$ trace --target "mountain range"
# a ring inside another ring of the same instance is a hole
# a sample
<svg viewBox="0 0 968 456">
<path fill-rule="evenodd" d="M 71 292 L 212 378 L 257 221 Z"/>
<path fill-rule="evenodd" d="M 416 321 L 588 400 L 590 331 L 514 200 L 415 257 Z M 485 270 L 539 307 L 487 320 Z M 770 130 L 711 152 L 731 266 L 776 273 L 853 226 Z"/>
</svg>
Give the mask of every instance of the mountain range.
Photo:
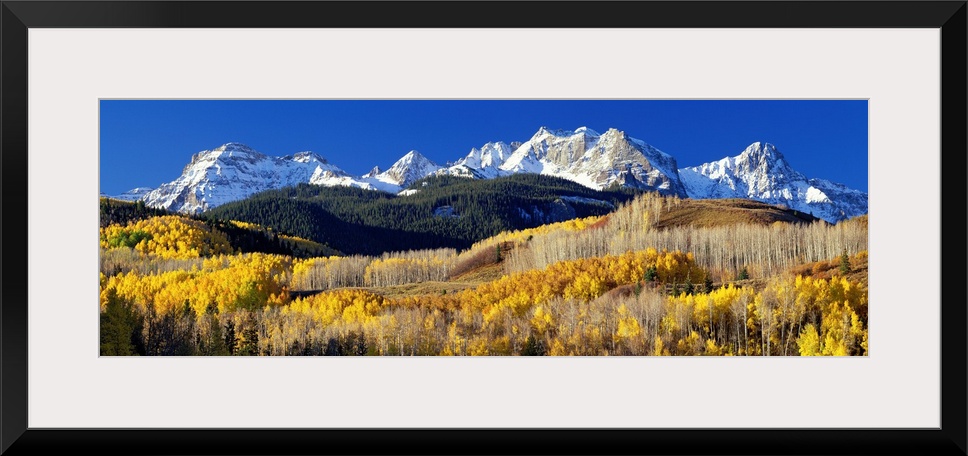
<svg viewBox="0 0 968 456">
<path fill-rule="evenodd" d="M 306 183 L 324 186 L 344 186 L 383 191 L 405 196 L 420 191 L 410 185 L 426 177 L 446 175 L 482 179 L 525 173 L 546 175 L 563 178 L 596 190 L 619 186 L 696 199 L 721 198 L 745 198 L 788 207 L 833 222 L 868 213 L 867 193 L 825 180 L 807 177 L 796 171 L 774 145 L 755 141 L 738 155 L 691 167 L 679 168 L 674 157 L 617 129 L 599 133 L 583 126 L 575 130 L 552 130 L 542 126 L 529 140 L 522 142 L 492 142 L 471 150 L 465 157 L 440 166 L 412 149 L 385 171 L 377 167 L 362 176 L 351 175 L 313 152 L 303 152 L 281 157 L 268 156 L 239 143 L 230 143 L 194 154 L 178 178 L 153 189 L 140 187 L 118 195 L 119 199 L 142 200 L 149 206 L 187 213 L 200 213 L 228 202 L 244 199 L 258 192 Z"/>
</svg>

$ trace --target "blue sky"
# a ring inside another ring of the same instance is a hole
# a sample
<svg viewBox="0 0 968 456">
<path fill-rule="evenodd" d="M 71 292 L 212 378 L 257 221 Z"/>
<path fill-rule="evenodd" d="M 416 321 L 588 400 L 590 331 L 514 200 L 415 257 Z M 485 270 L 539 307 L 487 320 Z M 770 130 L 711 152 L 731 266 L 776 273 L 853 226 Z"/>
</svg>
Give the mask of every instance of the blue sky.
<svg viewBox="0 0 968 456">
<path fill-rule="evenodd" d="M 376 165 L 384 169 L 410 150 L 417 150 L 439 164 L 457 160 L 474 148 L 492 141 L 526 141 L 542 126 L 570 131 L 583 125 L 600 132 L 614 127 L 676 157 L 680 167 L 692 166 L 738 154 L 754 141 L 772 142 L 794 168 L 809 177 L 820 177 L 867 192 L 868 108 L 865 100 L 369 100 L 101 100 L 100 105 L 100 192 L 112 195 L 137 187 L 154 187 L 177 178 L 194 153 L 230 142 L 241 142 L 265 154 L 281 156 L 310 149 L 351 174 L 363 174 Z"/>
</svg>

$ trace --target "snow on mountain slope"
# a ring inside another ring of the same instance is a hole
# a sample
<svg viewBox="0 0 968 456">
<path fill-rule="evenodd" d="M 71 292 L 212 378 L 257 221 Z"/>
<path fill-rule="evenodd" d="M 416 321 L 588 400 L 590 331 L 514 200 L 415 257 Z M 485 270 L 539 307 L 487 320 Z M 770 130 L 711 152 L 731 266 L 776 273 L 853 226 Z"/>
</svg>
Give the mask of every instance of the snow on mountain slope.
<svg viewBox="0 0 968 456">
<path fill-rule="evenodd" d="M 565 130 L 551 130 L 542 126 L 530 140 L 522 144 L 499 168 L 506 173 L 536 173 L 566 178 L 595 189 L 602 189 L 614 184 L 657 191 L 663 194 L 685 196 L 685 190 L 679 179 L 675 158 L 640 140 L 627 136 L 625 132 L 613 128 L 602 134 L 583 126 L 573 131 Z"/>
<path fill-rule="evenodd" d="M 493 178 L 502 175 L 500 168 L 511 155 L 517 147 L 520 147 L 521 143 L 516 142 L 509 145 L 503 142 L 492 142 L 486 144 L 479 149 L 473 148 L 468 155 L 458 161 L 456 165 L 476 170 L 478 174 L 487 178 Z"/>
<path fill-rule="evenodd" d="M 239 200 L 261 191 L 283 187 L 309 181 L 314 174 L 329 173 L 334 176 L 347 175 L 340 169 L 330 164 L 326 160 L 311 152 L 303 152 L 283 157 L 269 157 L 240 143 L 228 143 L 214 149 L 196 153 L 178 178 L 145 194 L 143 198 L 147 205 L 187 213 L 198 213 L 215 206 L 231 201 Z"/>
<path fill-rule="evenodd" d="M 679 175 L 689 197 L 698 199 L 715 198 L 748 198 L 772 204 L 780 204 L 815 216 L 834 223 L 844 219 L 867 213 L 867 193 L 821 179 L 809 179 L 792 168 L 786 159 L 771 143 L 754 142 L 738 155 L 692 167 L 680 169 Z"/>
<path fill-rule="evenodd" d="M 443 168 L 416 151 L 409 152 L 384 171 L 377 167 L 362 176 L 352 176 L 312 152 L 303 152 L 283 157 L 268 157 L 242 144 L 231 143 L 195 154 L 178 178 L 155 189 L 136 188 L 117 197 L 122 199 L 143 200 L 150 206 L 190 213 L 195 213 L 266 190 L 304 183 L 327 186 L 350 186 L 399 194 L 413 182 L 431 175 L 450 175 L 478 179 L 488 179 L 518 173 L 536 173 L 564 178 L 595 189 L 617 185 L 655 191 L 668 195 L 696 198 L 748 198 L 789 207 L 834 222 L 867 213 L 867 194 L 823 179 L 809 179 L 796 171 L 772 144 L 755 142 L 739 155 L 679 170 L 675 158 L 617 129 L 610 129 L 601 134 L 584 126 L 575 130 L 551 130 L 542 126 L 528 141 L 521 143 L 490 142 Z"/>
<path fill-rule="evenodd" d="M 145 196 L 147 194 L 155 189 L 148 187 L 138 187 L 115 196 L 111 196 L 111 198 L 128 201 L 135 201 L 142 200 Z"/>
<path fill-rule="evenodd" d="M 421 179 L 430 175 L 442 168 L 425 157 L 416 150 L 412 150 L 397 161 L 386 171 L 375 175 L 374 178 L 379 181 L 400 188 L 405 188 L 415 181 Z"/>
<path fill-rule="evenodd" d="M 368 190 L 378 190 L 392 193 L 396 193 L 402 190 L 400 186 L 378 179 L 372 172 L 360 177 L 356 177 L 345 174 L 339 174 L 326 170 L 318 169 L 308 181 L 309 184 L 331 187 L 335 186 L 356 187 Z"/>
</svg>

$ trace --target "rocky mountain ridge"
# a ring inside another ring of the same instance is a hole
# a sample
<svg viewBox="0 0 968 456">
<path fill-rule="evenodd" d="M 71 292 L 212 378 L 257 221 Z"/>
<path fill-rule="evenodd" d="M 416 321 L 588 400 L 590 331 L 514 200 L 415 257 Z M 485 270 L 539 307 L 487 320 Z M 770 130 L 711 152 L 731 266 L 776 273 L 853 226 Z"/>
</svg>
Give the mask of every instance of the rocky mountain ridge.
<svg viewBox="0 0 968 456">
<path fill-rule="evenodd" d="M 406 188 L 420 179 L 435 175 L 449 175 L 480 179 L 488 179 L 520 173 L 533 173 L 564 178 L 597 190 L 617 185 L 687 198 L 746 198 L 789 207 L 834 222 L 867 213 L 867 193 L 825 180 L 809 178 L 794 170 L 775 146 L 764 142 L 754 142 L 739 154 L 697 166 L 681 168 L 673 156 L 614 128 L 601 134 L 587 127 L 556 131 L 542 126 L 529 140 L 522 142 L 492 142 L 471 150 L 466 156 L 445 165 L 439 165 L 412 149 L 385 171 L 377 167 L 362 176 L 353 176 L 313 152 L 303 152 L 281 157 L 270 157 L 239 143 L 227 143 L 219 147 L 194 154 L 179 177 L 154 189 L 139 187 L 118 196 L 124 199 L 145 201 L 146 205 L 189 213 L 198 213 L 230 201 L 240 200 L 261 191 L 304 183 L 326 186 L 349 186 L 406 195 L 420 190 Z"/>
</svg>

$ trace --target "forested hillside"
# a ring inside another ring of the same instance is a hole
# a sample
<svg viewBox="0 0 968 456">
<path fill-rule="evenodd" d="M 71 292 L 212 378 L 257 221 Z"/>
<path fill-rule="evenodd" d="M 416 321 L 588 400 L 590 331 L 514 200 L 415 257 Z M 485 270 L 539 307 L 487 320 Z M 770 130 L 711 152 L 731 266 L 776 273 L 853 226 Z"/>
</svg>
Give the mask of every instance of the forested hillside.
<svg viewBox="0 0 968 456">
<path fill-rule="evenodd" d="M 267 193 L 211 211 L 201 219 L 138 212 L 101 228 L 101 355 L 576 355 L 771 356 L 868 354 L 867 217 L 831 224 L 784 210 L 728 200 L 711 201 L 720 212 L 715 224 L 696 212 L 693 201 L 651 193 L 595 192 L 544 178 L 517 176 L 513 179 L 476 182 L 450 178 L 417 182 L 414 194 L 396 197 L 377 192 L 301 186 Z M 291 238 L 303 229 L 337 247 L 384 240 L 369 256 L 353 250 L 298 257 L 292 253 L 256 252 L 240 248 L 242 236 L 227 227 L 323 248 L 318 239 Z M 520 215 L 519 208 L 567 202 L 576 210 L 567 219 L 537 223 Z M 286 226 L 252 225 L 261 216 Z M 459 241 L 460 245 L 418 245 L 436 240 Z M 581 198 L 609 201 L 613 209 Z M 440 216 L 443 205 L 452 211 Z"/>
<path fill-rule="evenodd" d="M 131 202 L 101 197 L 99 203 L 100 209 L 101 247 L 106 248 L 128 247 L 144 253 L 169 258 L 183 255 L 192 244 L 205 251 L 195 252 L 193 256 L 207 256 L 211 244 L 197 241 L 196 236 L 214 237 L 220 240 L 221 244 L 216 253 L 234 252 L 241 253 L 261 252 L 282 254 L 301 258 L 315 256 L 340 254 L 336 250 L 322 244 L 293 236 L 281 231 L 235 220 L 219 219 L 185 215 L 148 207 L 142 202 Z M 121 256 L 125 254 L 114 250 L 106 255 L 102 253 L 102 264 L 108 258 Z"/>
<path fill-rule="evenodd" d="M 604 191 L 596 191 L 567 180 L 546 176 L 527 174 L 489 180 L 478 180 L 449 176 L 430 177 L 412 184 L 409 194 L 398 196 L 383 192 L 347 187 L 326 187 L 307 184 L 264 192 L 244 200 L 222 205 L 203 214 L 207 217 L 247 221 L 329 245 L 346 254 L 378 254 L 391 251 L 443 248 L 465 249 L 475 242 L 503 231 L 533 227 L 548 223 L 611 212 L 617 205 L 634 197 L 639 191 L 621 188 Z"/>
</svg>

